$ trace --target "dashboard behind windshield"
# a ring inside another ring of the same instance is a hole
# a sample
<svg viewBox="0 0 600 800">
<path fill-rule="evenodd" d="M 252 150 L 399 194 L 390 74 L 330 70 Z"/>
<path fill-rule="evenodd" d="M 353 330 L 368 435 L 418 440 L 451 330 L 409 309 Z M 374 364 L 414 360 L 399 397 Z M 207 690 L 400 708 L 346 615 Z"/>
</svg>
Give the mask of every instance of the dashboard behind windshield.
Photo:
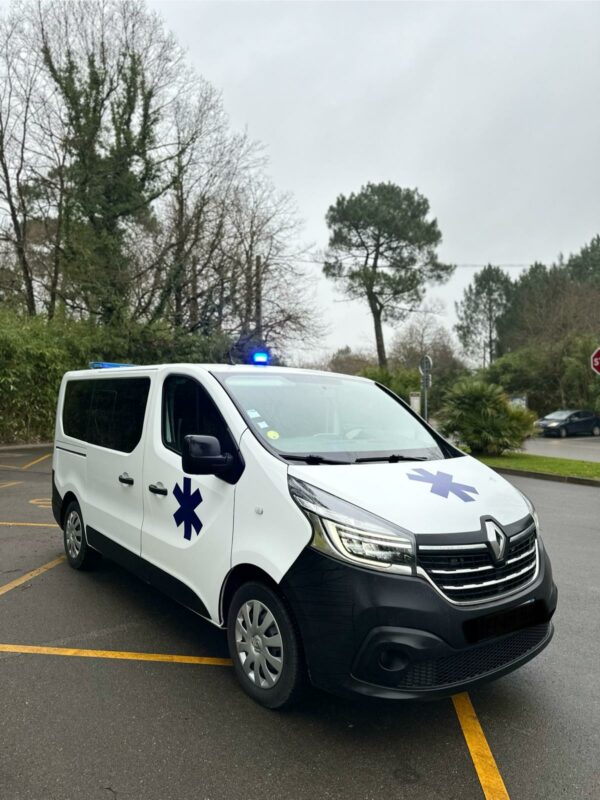
<svg viewBox="0 0 600 800">
<path fill-rule="evenodd" d="M 252 431 L 268 445 L 284 456 L 319 455 L 349 463 L 359 458 L 398 455 L 423 459 L 444 459 L 441 448 L 429 431 L 394 398 L 374 383 L 357 379 L 306 373 L 265 373 L 230 373 L 216 376 L 235 402 Z"/>
</svg>

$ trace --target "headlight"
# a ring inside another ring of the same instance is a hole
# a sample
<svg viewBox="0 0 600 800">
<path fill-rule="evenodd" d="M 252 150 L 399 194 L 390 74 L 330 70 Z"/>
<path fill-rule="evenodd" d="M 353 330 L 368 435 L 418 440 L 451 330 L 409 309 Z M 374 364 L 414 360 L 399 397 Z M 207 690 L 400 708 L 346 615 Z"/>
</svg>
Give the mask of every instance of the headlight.
<svg viewBox="0 0 600 800">
<path fill-rule="evenodd" d="M 288 483 L 291 496 L 310 520 L 314 533 L 312 546 L 338 558 L 375 569 L 412 574 L 415 566 L 415 539 L 409 532 L 348 502 L 293 477 L 288 477 Z"/>
<path fill-rule="evenodd" d="M 557 422 L 550 422 L 549 424 L 548 422 L 548 427 L 556 427 L 560 424 Z"/>
<path fill-rule="evenodd" d="M 530 513 L 534 521 L 536 529 L 538 536 L 540 533 L 540 527 L 539 518 L 535 508 L 533 504 L 529 498 L 525 494 L 521 492 L 522 496 L 526 503 L 528 507 Z"/>
</svg>

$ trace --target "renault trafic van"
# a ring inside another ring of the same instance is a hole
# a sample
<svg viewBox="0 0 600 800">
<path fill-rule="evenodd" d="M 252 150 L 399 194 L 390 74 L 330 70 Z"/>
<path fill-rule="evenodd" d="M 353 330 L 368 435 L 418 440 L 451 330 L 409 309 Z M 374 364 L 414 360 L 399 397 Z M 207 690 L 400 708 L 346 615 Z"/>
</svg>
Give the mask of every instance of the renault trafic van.
<svg viewBox="0 0 600 800">
<path fill-rule="evenodd" d="M 235 673 L 245 691 L 262 705 L 275 709 L 294 701 L 305 679 L 328 691 L 401 699 L 444 696 L 512 671 L 537 655 L 551 641 L 557 593 L 535 510 L 527 498 L 498 474 L 451 445 L 387 388 L 365 378 L 274 366 L 178 365 L 128 366 L 70 372 L 64 376 L 59 393 L 53 461 L 53 514 L 63 530 L 67 559 L 74 569 L 91 568 L 102 554 L 125 566 L 218 627 L 225 628 Z"/>
</svg>

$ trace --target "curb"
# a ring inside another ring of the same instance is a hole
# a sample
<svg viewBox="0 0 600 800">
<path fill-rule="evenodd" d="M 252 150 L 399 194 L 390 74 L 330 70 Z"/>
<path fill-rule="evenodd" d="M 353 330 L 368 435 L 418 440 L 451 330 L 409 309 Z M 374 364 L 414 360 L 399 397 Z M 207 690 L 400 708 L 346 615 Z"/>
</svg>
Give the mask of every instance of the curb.
<svg viewBox="0 0 600 800">
<path fill-rule="evenodd" d="M 53 449 L 53 442 L 40 442 L 42 443 L 30 444 L 16 444 L 6 445 L 0 444 L 0 451 L 26 450 L 43 449 L 48 448 Z"/>
<path fill-rule="evenodd" d="M 590 486 L 600 488 L 600 480 L 586 478 L 566 476 L 556 475 L 540 472 L 505 468 L 489 467 L 500 474 L 531 478 L 551 481 L 572 484 Z"/>
</svg>

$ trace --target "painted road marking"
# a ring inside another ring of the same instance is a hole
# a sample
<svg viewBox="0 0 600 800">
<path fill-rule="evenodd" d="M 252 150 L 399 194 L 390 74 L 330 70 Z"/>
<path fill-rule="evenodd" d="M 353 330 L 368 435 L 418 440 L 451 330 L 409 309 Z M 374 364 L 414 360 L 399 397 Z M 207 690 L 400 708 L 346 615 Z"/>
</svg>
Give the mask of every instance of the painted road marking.
<svg viewBox="0 0 600 800">
<path fill-rule="evenodd" d="M 0 595 L 4 594 L 34 578 L 48 571 L 54 567 L 66 561 L 66 556 L 60 556 L 42 566 L 35 569 L 6 584 L 0 586 Z"/>
<path fill-rule="evenodd" d="M 452 696 L 452 699 L 457 716 L 486 800 L 510 800 L 507 790 L 468 694 L 466 692 Z"/>
<path fill-rule="evenodd" d="M 38 646 L 8 644 L 0 644 L 0 652 L 26 654 L 53 655 L 67 657 L 76 657 L 155 662 L 176 663 L 216 666 L 232 666 L 231 659 L 225 658 L 191 656 L 183 655 L 101 650 L 95 650 L 71 648 Z"/>
<path fill-rule="evenodd" d="M 47 453 L 37 458 L 22 466 L 20 470 L 26 470 L 35 465 L 45 460 L 50 457 L 53 453 Z"/>
<path fill-rule="evenodd" d="M 13 526 L 22 527 L 32 527 L 55 528 L 60 527 L 55 523 L 37 523 L 31 522 L 9 521 L 0 521 L 0 526 L 4 526 L 9 527 Z"/>
<path fill-rule="evenodd" d="M 19 484 L 24 483 L 21 481 L 0 481 L 0 489 L 4 489 L 12 487 Z"/>
<path fill-rule="evenodd" d="M 28 502 L 37 507 L 44 509 L 50 509 L 52 505 L 52 502 L 50 498 L 36 498 L 38 499 L 33 499 Z"/>
</svg>

